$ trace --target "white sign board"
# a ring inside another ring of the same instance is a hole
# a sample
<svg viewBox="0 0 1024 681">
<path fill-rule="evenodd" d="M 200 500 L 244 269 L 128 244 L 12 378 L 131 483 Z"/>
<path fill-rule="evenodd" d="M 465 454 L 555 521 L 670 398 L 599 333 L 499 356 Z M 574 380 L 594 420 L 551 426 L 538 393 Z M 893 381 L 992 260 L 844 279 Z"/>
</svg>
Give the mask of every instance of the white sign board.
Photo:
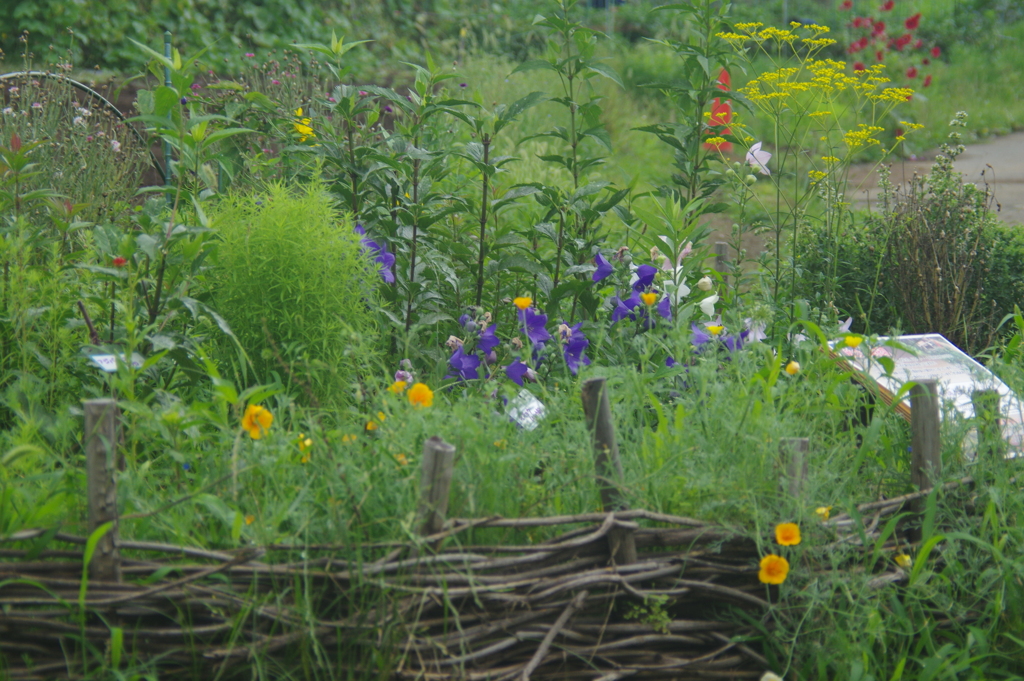
<svg viewBox="0 0 1024 681">
<path fill-rule="evenodd" d="M 123 356 L 119 358 L 114 355 L 109 354 L 107 355 L 93 355 L 88 358 L 99 367 L 103 371 L 109 373 L 113 373 L 117 371 L 117 360 L 120 359 L 123 363 L 127 359 Z M 145 359 L 137 353 L 133 353 L 131 360 L 132 367 L 137 369 L 142 367 Z"/>
<path fill-rule="evenodd" d="M 508 403 L 508 416 L 525 430 L 532 431 L 539 425 L 539 421 L 543 418 L 546 412 L 546 407 L 525 388 Z"/>
<path fill-rule="evenodd" d="M 907 381 L 936 380 L 942 401 L 949 403 L 967 419 L 975 416 L 971 395 L 976 390 L 995 390 L 1000 396 L 1000 407 L 1004 436 L 1013 451 L 1019 454 L 1024 453 L 1024 403 L 1004 382 L 941 335 L 926 334 L 878 338 L 881 343 L 892 339 L 909 348 L 911 352 L 890 346 L 862 344 L 855 348 L 847 347 L 840 341 L 835 344 L 834 351 L 856 369 L 868 374 L 885 390 L 895 395 Z M 879 358 L 890 358 L 894 365 L 891 375 L 887 375 Z M 909 395 L 903 399 L 909 403 Z"/>
</svg>

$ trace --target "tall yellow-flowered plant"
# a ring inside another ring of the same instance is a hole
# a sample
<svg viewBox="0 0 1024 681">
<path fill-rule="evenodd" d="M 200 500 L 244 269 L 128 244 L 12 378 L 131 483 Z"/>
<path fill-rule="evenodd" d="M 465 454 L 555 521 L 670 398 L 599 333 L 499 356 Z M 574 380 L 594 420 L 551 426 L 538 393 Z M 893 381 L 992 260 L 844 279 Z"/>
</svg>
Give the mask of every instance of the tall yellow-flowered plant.
<svg viewBox="0 0 1024 681">
<path fill-rule="evenodd" d="M 759 204 L 774 236 L 774 263 L 769 263 L 773 296 L 779 309 L 788 304 L 792 318 L 794 306 L 782 290 L 784 269 L 782 247 L 788 235 L 794 260 L 798 252 L 800 224 L 811 219 L 808 205 L 815 197 L 821 200 L 826 235 L 834 235 L 849 214 L 846 190 L 850 163 L 874 148 L 883 161 L 904 138 L 901 134 L 891 146 L 882 145 L 883 121 L 891 118 L 893 109 L 913 97 L 912 89 L 892 85 L 881 63 L 857 69 L 841 61 L 821 57 L 821 51 L 837 42 L 829 37 L 829 27 L 792 22 L 789 29 L 766 27 L 759 23 L 736 23 L 734 32 L 716 33 L 753 66 L 755 56 L 771 61 L 772 67 L 736 90 L 747 98 L 756 113 L 772 120 L 772 140 L 755 140 L 742 120 L 733 121 L 733 130 L 751 150 L 746 159 L 775 185 L 773 200 L 750 188 L 751 181 L 735 183 L 745 196 Z M 902 129 L 910 132 L 924 126 L 901 120 Z M 775 161 L 761 149 L 762 142 L 773 146 Z M 825 290 L 826 301 L 834 289 Z M 831 286 L 836 284 L 833 270 Z"/>
</svg>

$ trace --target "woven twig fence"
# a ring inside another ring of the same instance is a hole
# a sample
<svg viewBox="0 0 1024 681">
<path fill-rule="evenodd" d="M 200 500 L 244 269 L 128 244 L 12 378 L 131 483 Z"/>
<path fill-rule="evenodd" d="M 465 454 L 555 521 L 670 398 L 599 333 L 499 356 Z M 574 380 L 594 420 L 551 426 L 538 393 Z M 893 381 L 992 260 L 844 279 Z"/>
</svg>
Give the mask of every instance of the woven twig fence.
<svg viewBox="0 0 1024 681">
<path fill-rule="evenodd" d="M 86 538 L 36 529 L 0 539 L 0 676 L 16 680 L 83 677 L 120 656 L 159 667 L 162 677 L 201 678 L 248 667 L 255 657 L 294 655 L 295 646 L 316 644 L 328 651 L 342 643 L 387 648 L 387 676 L 398 679 L 665 679 L 756 678 L 769 667 L 743 622 L 764 621 L 773 595 L 757 578 L 758 551 L 754 542 L 714 523 L 625 508 L 617 489 L 621 475 L 603 381 L 584 386 L 584 402 L 594 444 L 605 512 L 561 517 L 445 519 L 454 449 L 436 437 L 424 445 L 418 537 L 411 542 L 348 546 L 276 546 L 228 552 L 124 540 L 109 531 L 85 565 Z M 918 508 L 927 491 L 859 506 L 860 523 L 847 514 L 831 519 L 837 542 L 873 548 L 881 520 L 908 507 Z M 112 404 L 86 404 L 89 473 L 111 481 L 117 435 Z M 518 537 L 535 528 L 565 528 L 554 539 L 518 545 L 472 543 L 471 537 L 486 528 L 505 528 Z M 782 445 L 786 463 L 783 490 L 799 496 L 807 443 L 792 440 Z M 110 521 L 112 489 L 90 483 L 90 527 Z M 381 676 L 356 654 L 344 674 Z M 891 568 L 871 581 L 876 586 L 904 580 L 905 572 Z M 72 545 L 65 550 L 36 550 L 56 542 Z M 945 487 L 972 485 L 969 477 Z M 13 541 L 28 548 L 2 548 Z"/>
<path fill-rule="evenodd" d="M 756 677 L 765 664 L 759 653 L 730 639 L 747 632 L 735 624 L 735 616 L 722 619 L 732 605 L 760 614 L 767 606 L 764 587 L 757 582 L 754 546 L 720 529 L 691 520 L 640 511 L 547 518 L 455 520 L 448 529 L 415 545 L 366 547 L 389 553 L 380 560 L 355 565 L 326 556 L 297 563 L 267 564 L 251 551 L 229 554 L 139 542 L 120 542 L 120 551 L 135 554 L 156 551 L 204 560 L 204 564 L 174 564 L 176 578 L 144 583 L 170 562 L 121 558 L 123 583 L 88 581 L 83 612 L 77 607 L 83 575 L 82 550 L 49 551 L 33 560 L 24 560 L 26 551 L 2 550 L 0 568 L 0 643 L 11 679 L 51 678 L 81 674 L 66 659 L 72 641 L 86 641 L 100 652 L 110 644 L 112 625 L 123 628 L 126 644 L 160 660 L 166 671 L 194 672 L 197 664 L 211 673 L 221 664 L 241 663 L 258 654 L 272 654 L 309 635 L 328 646 L 357 629 L 371 631 L 395 623 L 395 677 L 493 679 L 529 676 L 536 678 L 618 678 L 641 673 L 648 678 L 687 678 L 727 671 L 730 678 Z M 360 590 L 363 601 L 378 604 L 377 613 L 338 612 L 332 620 L 325 611 L 312 621 L 296 607 L 291 589 L 297 580 L 313 585 L 314 592 Z M 578 524 L 555 539 L 526 546 L 457 546 L 458 535 L 473 527 L 530 527 Z M 609 532 L 616 528 L 634 532 L 638 561 L 626 566 L 610 566 Z M 629 605 L 641 605 L 658 596 L 663 618 L 655 622 L 630 614 Z M 444 540 L 452 547 L 435 553 L 426 552 L 427 545 Z M 83 545 L 85 539 L 60 534 L 53 538 Z M 651 521 L 668 527 L 639 527 L 639 521 Z M 34 533 L 23 533 L 11 539 L 29 540 Z M 241 612 L 246 626 L 237 627 Z"/>
</svg>

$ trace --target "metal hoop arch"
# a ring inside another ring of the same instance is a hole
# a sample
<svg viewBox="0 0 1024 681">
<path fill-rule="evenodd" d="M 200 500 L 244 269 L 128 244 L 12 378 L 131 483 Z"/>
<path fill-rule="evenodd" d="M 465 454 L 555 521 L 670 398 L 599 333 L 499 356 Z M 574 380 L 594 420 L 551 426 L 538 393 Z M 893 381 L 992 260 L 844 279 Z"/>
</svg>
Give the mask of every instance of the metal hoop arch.
<svg viewBox="0 0 1024 681">
<path fill-rule="evenodd" d="M 148 141 L 129 121 L 116 106 L 99 93 L 82 83 L 61 74 L 43 71 L 19 71 L 0 75 L 0 82 L 17 78 L 32 77 L 47 78 L 66 82 L 75 88 L 89 95 L 115 114 L 137 138 L 144 148 L 148 149 L 153 166 L 160 172 L 164 173 L 165 169 L 154 154 Z"/>
</svg>

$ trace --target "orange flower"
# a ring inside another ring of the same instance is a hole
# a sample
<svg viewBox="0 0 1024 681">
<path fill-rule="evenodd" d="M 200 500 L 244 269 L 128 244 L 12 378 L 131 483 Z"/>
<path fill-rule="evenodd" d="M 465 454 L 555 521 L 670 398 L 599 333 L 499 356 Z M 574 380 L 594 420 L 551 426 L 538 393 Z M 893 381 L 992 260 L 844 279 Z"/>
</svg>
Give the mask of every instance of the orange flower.
<svg viewBox="0 0 1024 681">
<path fill-rule="evenodd" d="M 427 407 L 432 406 L 433 400 L 433 392 L 425 383 L 415 383 L 409 389 L 407 393 L 410 403 L 416 407 Z"/>
<path fill-rule="evenodd" d="M 800 544 L 801 540 L 801 533 L 798 525 L 794 523 L 782 523 L 777 525 L 775 529 L 776 541 L 783 546 L 794 546 Z"/>
<path fill-rule="evenodd" d="M 657 301 L 657 293 L 641 293 L 640 296 L 645 305 L 649 307 L 654 305 Z"/>
<path fill-rule="evenodd" d="M 257 440 L 262 438 L 264 434 L 268 431 L 273 421 L 273 416 L 271 412 L 261 406 L 249 404 L 242 419 L 242 428 L 247 431 L 252 439 Z"/>
<path fill-rule="evenodd" d="M 532 305 L 533 301 L 531 297 L 517 297 L 513 300 L 513 304 L 520 310 L 524 310 Z"/>
<path fill-rule="evenodd" d="M 783 557 L 772 554 L 763 557 L 760 562 L 760 567 L 758 575 L 759 580 L 763 583 L 768 584 L 780 585 L 786 580 L 789 570 L 789 562 Z"/>
</svg>

